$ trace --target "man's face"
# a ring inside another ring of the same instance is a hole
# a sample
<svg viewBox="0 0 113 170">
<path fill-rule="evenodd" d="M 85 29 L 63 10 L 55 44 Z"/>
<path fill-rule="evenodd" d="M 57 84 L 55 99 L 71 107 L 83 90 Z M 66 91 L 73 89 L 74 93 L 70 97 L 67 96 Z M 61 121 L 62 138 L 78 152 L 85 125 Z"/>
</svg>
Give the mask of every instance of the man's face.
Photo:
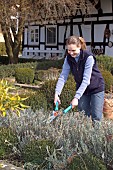
<svg viewBox="0 0 113 170">
<path fill-rule="evenodd" d="M 67 45 L 67 50 L 70 55 L 75 58 L 80 52 L 81 46 L 77 46 L 74 44 L 69 44 L 71 45 Z"/>
</svg>

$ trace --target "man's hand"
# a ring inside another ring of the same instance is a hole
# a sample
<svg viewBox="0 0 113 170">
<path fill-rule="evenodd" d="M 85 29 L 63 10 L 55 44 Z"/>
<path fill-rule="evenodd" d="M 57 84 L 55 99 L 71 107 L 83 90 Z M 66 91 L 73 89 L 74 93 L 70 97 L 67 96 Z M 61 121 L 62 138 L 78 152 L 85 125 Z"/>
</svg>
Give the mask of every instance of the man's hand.
<svg viewBox="0 0 113 170">
<path fill-rule="evenodd" d="M 78 105 L 78 100 L 79 99 L 75 98 L 71 101 L 72 108 L 73 108 Z"/>
<path fill-rule="evenodd" d="M 55 105 L 57 101 L 60 105 L 61 103 L 60 99 L 58 95 L 59 94 L 55 94 L 54 101 Z"/>
</svg>

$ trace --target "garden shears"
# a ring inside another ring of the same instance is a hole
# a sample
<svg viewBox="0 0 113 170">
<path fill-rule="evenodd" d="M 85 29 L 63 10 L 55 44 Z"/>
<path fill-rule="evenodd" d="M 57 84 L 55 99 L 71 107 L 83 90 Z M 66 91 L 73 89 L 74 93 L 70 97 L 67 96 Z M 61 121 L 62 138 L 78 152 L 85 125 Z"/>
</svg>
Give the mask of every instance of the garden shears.
<svg viewBox="0 0 113 170">
<path fill-rule="evenodd" d="M 71 108 L 72 110 L 72 105 L 68 106 L 65 110 L 62 111 L 64 112 L 59 112 L 58 109 L 58 103 L 57 101 L 54 109 L 47 122 L 50 123 L 54 120 L 59 116 L 63 114 L 66 114 Z"/>
</svg>

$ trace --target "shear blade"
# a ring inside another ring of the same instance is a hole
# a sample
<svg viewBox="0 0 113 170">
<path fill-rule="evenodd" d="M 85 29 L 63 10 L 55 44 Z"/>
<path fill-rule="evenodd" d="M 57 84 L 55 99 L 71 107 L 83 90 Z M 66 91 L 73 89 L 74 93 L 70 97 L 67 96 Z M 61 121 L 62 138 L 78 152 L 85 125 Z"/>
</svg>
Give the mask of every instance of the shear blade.
<svg viewBox="0 0 113 170">
<path fill-rule="evenodd" d="M 42 122 L 50 123 L 58 116 L 58 112 L 54 111 L 53 112 L 53 113 L 49 116 L 50 117 Z"/>
</svg>

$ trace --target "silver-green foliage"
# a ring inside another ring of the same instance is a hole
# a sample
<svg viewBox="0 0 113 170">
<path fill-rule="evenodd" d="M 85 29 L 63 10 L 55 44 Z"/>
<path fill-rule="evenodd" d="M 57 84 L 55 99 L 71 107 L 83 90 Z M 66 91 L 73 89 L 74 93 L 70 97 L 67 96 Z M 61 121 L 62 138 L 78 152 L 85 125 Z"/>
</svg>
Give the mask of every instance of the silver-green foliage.
<svg viewBox="0 0 113 170">
<path fill-rule="evenodd" d="M 90 118 L 86 117 L 83 112 L 79 113 L 75 112 L 68 113 L 68 114 L 57 118 L 53 123 L 47 125 L 46 121 L 45 121 L 50 113 L 44 113 L 43 109 L 34 113 L 33 111 L 29 109 L 22 113 L 20 117 L 16 117 L 11 118 L 10 123 L 11 128 L 15 131 L 18 137 L 19 141 L 20 150 L 30 141 L 34 140 L 47 139 L 54 141 L 57 147 L 54 149 L 53 153 L 50 153 L 47 145 L 47 149 L 48 157 L 44 158 L 47 160 L 53 165 L 54 169 L 61 169 L 67 166 L 67 160 L 70 155 L 73 155 L 74 151 L 77 155 L 86 154 L 89 152 L 96 156 L 102 160 L 107 164 L 111 164 L 113 160 L 113 122 L 112 120 L 104 120 L 100 123 L 96 122 L 94 126 L 92 126 L 92 122 Z"/>
</svg>

